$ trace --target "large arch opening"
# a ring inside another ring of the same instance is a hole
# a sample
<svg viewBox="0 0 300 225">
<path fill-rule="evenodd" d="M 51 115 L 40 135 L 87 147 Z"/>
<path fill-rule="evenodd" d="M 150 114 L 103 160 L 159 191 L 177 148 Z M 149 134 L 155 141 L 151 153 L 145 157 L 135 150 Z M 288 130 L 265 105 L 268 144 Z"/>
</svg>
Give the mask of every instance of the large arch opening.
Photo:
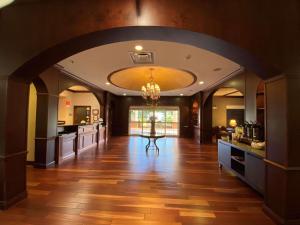
<svg viewBox="0 0 300 225">
<path fill-rule="evenodd" d="M 88 89 L 86 87 L 77 85 L 78 86 L 73 86 L 63 91 L 59 94 L 58 109 L 58 125 L 65 125 L 88 124 L 97 123 L 104 120 L 100 117 L 100 105 L 98 100 L 92 92 Z"/>
<path fill-rule="evenodd" d="M 172 28 L 162 27 L 128 27 L 124 28 L 118 28 L 97 32 L 79 37 L 60 44 L 39 54 L 39 55 L 26 63 L 20 68 L 14 72 L 10 78 L 12 81 L 29 83 L 36 78 L 47 69 L 57 63 L 75 54 L 94 47 L 120 42 L 139 40 L 160 40 L 185 44 L 208 51 L 213 52 L 241 65 L 243 67 L 255 72 L 262 77 L 267 77 L 273 74 L 274 69 L 266 67 L 245 51 L 241 49 L 223 41 L 207 35 Z M 111 111 L 112 107 L 107 107 L 107 98 L 105 103 L 107 111 L 104 115 L 111 115 L 105 118 L 107 126 L 111 126 L 111 122 L 109 118 L 113 117 Z M 53 140 L 47 136 L 40 140 L 45 143 L 41 147 L 50 148 L 53 144 Z M 57 104 L 57 94 L 51 94 L 49 104 Z M 222 82 L 229 78 L 228 77 L 218 82 Z M 53 154 L 50 154 L 50 158 L 53 158 Z M 110 106 L 114 106 L 113 102 Z"/>
<path fill-rule="evenodd" d="M 297 146 L 298 134 L 296 121 L 299 113 L 298 101 L 299 78 L 299 31 L 298 26 L 299 12 L 298 1 L 271 1 L 236 1 L 232 1 L 225 4 L 221 1 L 178 1 L 174 0 L 152 1 L 147 0 L 101 1 L 90 1 L 88 5 L 80 1 L 73 1 L 71 5 L 66 1 L 17 1 L 9 6 L 2 9 L 0 14 L 1 26 L 0 74 L 5 76 L 9 75 L 24 62 L 28 62 L 30 57 L 45 55 L 44 59 L 50 62 L 40 66 L 41 60 L 33 60 L 30 68 L 19 71 L 21 82 L 11 79 L 1 77 L 0 84 L 1 91 L 0 100 L 5 107 L 0 113 L 0 169 L 0 178 L 0 207 L 4 207 L 25 195 L 25 172 L 23 163 L 24 159 L 26 142 L 24 135 L 26 129 L 24 121 L 27 117 L 26 105 L 28 88 L 21 78 L 26 76 L 29 85 L 32 78 L 49 66 L 59 61 L 55 53 L 68 55 L 76 54 L 76 50 L 70 54 L 69 49 L 63 44 L 46 54 L 47 49 L 51 48 L 55 45 L 91 32 L 102 33 L 104 37 L 107 33 L 98 30 L 135 25 L 153 25 L 177 27 L 211 35 L 227 41 L 246 49 L 260 59 L 281 69 L 276 75 L 283 71 L 284 75 L 266 82 L 266 116 L 268 147 L 269 151 L 266 162 L 266 167 L 268 192 L 265 203 L 270 214 L 282 224 L 287 223 L 299 224 L 299 195 L 295 190 L 299 189 L 299 160 Z M 56 104 L 57 93 L 49 89 L 51 93 L 47 96 L 44 92 L 40 97 L 48 98 L 50 106 Z M 110 101 L 114 98 L 108 93 L 103 99 L 109 99 L 104 104 L 118 111 L 118 104 L 114 104 Z M 220 51 L 230 51 L 230 47 L 214 45 Z M 252 107 L 256 105 L 254 101 L 247 99 L 245 105 Z M 247 219 L 251 223 L 258 223 L 251 214 Z M 246 116 L 253 120 L 255 114 L 254 110 Z M 83 51 L 87 45 L 74 41 L 73 43 L 79 44 Z M 44 136 L 39 141 L 49 140 L 50 147 L 50 136 Z M 96 46 L 97 41 L 89 39 L 91 46 Z M 162 36 L 169 34 L 163 29 L 159 28 Z M 262 77 L 267 74 L 252 70 Z M 252 87 L 256 86 L 256 81 L 246 85 Z M 213 40 L 208 40 L 208 44 L 215 45 Z M 252 68 L 241 63 L 248 71 Z M 111 113 L 103 113 L 110 119 Z M 108 37 L 119 41 L 119 37 Z M 187 37 L 186 41 L 197 40 Z M 56 121 L 54 117 L 45 118 L 45 122 L 48 118 Z M 173 39 L 181 38 L 175 34 Z M 204 99 L 209 95 L 204 93 Z M 199 108 L 205 110 L 202 104 Z M 211 104 L 209 97 L 207 103 Z"/>
</svg>

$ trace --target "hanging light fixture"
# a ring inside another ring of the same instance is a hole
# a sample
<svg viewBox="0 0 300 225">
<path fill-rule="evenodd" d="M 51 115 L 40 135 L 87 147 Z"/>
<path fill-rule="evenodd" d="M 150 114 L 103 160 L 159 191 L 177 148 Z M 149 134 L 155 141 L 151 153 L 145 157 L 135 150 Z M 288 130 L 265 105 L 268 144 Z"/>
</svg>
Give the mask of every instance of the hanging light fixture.
<svg viewBox="0 0 300 225">
<path fill-rule="evenodd" d="M 153 78 L 153 74 L 152 74 L 154 69 L 152 68 L 150 68 L 150 82 L 146 83 L 146 85 L 143 85 L 141 89 L 142 93 L 142 97 L 146 100 L 148 104 L 156 105 L 160 96 L 160 89 L 159 85 L 155 83 Z"/>
</svg>

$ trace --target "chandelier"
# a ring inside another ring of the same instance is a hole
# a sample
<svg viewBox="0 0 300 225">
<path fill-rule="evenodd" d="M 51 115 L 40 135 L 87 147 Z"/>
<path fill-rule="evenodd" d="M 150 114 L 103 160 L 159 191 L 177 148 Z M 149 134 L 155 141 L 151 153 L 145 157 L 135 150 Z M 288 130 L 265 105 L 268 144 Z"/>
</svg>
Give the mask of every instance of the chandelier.
<svg viewBox="0 0 300 225">
<path fill-rule="evenodd" d="M 152 68 L 150 68 L 150 82 L 146 83 L 146 85 L 143 85 L 141 89 L 142 93 L 142 97 L 149 103 L 153 105 L 156 105 L 158 100 L 160 97 L 160 89 L 159 85 L 155 83 L 153 77 L 152 73 L 154 69 Z"/>
</svg>

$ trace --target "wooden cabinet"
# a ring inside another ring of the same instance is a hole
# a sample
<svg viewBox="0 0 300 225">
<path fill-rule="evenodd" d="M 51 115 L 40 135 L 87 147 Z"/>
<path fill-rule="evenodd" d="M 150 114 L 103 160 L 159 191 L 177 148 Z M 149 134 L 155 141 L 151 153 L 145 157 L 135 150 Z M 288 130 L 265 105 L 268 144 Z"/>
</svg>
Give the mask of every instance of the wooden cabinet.
<svg viewBox="0 0 300 225">
<path fill-rule="evenodd" d="M 63 160 L 64 160 L 71 157 L 75 155 L 76 147 L 76 133 L 74 132 L 72 133 L 65 134 L 59 135 L 56 139 L 56 164 L 59 164 L 63 162 Z"/>
<path fill-rule="evenodd" d="M 264 195 L 265 181 L 265 165 L 264 160 L 265 156 L 265 152 L 261 150 L 256 150 L 247 145 L 239 143 L 235 143 L 219 140 L 218 141 L 218 156 L 219 164 L 224 167 L 228 169 L 235 174 L 253 188 L 260 193 Z"/>
<path fill-rule="evenodd" d="M 220 165 L 225 166 L 228 168 L 231 168 L 231 146 L 227 145 L 223 143 L 219 142 L 218 145 L 218 158 Z"/>
<path fill-rule="evenodd" d="M 248 153 L 246 155 L 246 172 L 245 176 L 250 185 L 257 190 L 262 193 L 264 192 L 265 182 L 265 165 L 263 160 L 262 159 Z"/>
<path fill-rule="evenodd" d="M 78 133 L 77 148 L 77 152 L 75 153 L 79 154 L 80 152 L 85 150 L 95 145 L 97 145 L 97 125 L 95 124 L 96 125 L 91 125 L 79 126 L 78 129 Z"/>
<path fill-rule="evenodd" d="M 57 165 L 63 161 L 63 160 L 72 156 L 77 155 L 81 152 L 96 146 L 100 140 L 102 141 L 105 137 L 105 127 L 101 127 L 97 124 L 93 124 L 91 125 L 73 125 L 59 126 L 58 128 L 59 134 L 56 139 L 56 152 L 55 156 Z M 99 126 L 99 131 L 98 129 Z"/>
</svg>

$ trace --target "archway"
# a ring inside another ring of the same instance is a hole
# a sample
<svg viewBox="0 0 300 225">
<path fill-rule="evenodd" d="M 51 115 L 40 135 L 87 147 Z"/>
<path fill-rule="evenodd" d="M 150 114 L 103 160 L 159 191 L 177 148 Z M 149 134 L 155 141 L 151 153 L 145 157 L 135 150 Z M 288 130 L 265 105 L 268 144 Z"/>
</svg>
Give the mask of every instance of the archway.
<svg viewBox="0 0 300 225">
<path fill-rule="evenodd" d="M 237 126 L 243 126 L 245 119 L 245 109 L 244 94 L 238 90 L 234 88 L 228 87 L 223 87 L 218 89 L 213 93 L 212 106 L 212 142 L 217 144 L 217 140 L 225 136 L 229 136 L 233 129 Z"/>
<path fill-rule="evenodd" d="M 99 101 L 93 93 L 87 88 L 83 86 L 75 85 L 77 86 L 72 86 L 63 91 L 59 94 L 58 109 L 58 125 L 67 125 L 80 124 L 81 121 L 85 121 L 83 123 L 89 124 L 98 122 L 103 121 L 103 118 L 100 118 L 100 105 Z M 85 116 L 77 113 L 81 112 L 83 109 L 85 112 Z"/>
<path fill-rule="evenodd" d="M 210 34 L 241 46 L 267 62 L 272 63 L 291 75 L 299 75 L 299 60 L 298 1 L 273 1 L 271 8 L 269 2 L 253 1 L 232 1 L 225 5 L 220 1 L 192 1 L 187 4 L 182 1 L 129 1 L 92 1 L 88 4 L 82 4 L 82 1 L 75 1 L 70 4 L 66 1 L 50 1 L 46 3 L 42 1 L 28 4 L 12 5 L 1 11 L 1 20 L 3 16 L 4 26 L 1 26 L 1 62 L 8 67 L 1 70 L 1 74 L 8 75 L 22 62 L 48 48 L 54 44 L 82 34 L 114 27 L 119 27 L 131 25 L 157 25 L 172 26 Z M 268 135 L 275 139 L 269 139 L 273 153 L 268 156 L 271 161 L 268 165 L 269 177 L 275 174 L 275 179 L 270 181 L 270 195 L 267 202 L 277 205 L 272 210 L 278 215 L 280 220 L 300 218 L 297 206 L 298 195 L 285 194 L 292 190 L 291 184 L 299 176 L 299 161 L 296 161 L 298 154 L 296 142 L 298 138 L 296 128 L 290 129 L 275 129 L 279 127 L 286 127 L 291 124 L 297 119 L 298 108 L 290 104 L 297 105 L 297 84 L 294 79 L 284 77 L 267 84 L 272 94 L 267 103 L 270 107 L 268 114 L 273 126 L 269 128 Z M 2 94 L 0 100 L 6 105 L 0 115 L 1 129 L 0 134 L 3 141 L 1 145 L 2 154 L 0 158 L 1 168 L 10 166 L 10 176 L 3 175 L 6 181 L 4 189 L 11 191 L 0 198 L 0 205 L 5 205 L 17 196 L 19 199 L 24 189 L 24 173 L 19 177 L 19 171 L 23 172 L 24 139 L 20 138 L 19 142 L 13 143 L 12 133 L 22 137 L 25 129 L 22 122 L 27 119 L 25 113 L 26 85 L 10 80 L 1 80 Z M 276 84 L 289 96 L 288 104 L 282 93 L 276 94 Z M 276 120 L 278 111 L 285 115 L 287 107 L 289 112 L 295 113 Z M 278 177 L 287 182 L 282 182 L 281 187 L 272 190 L 275 183 L 277 187 Z M 25 33 L 27 37 L 25 42 L 19 40 Z M 7 124 L 13 118 L 18 125 Z M 33 77 L 38 74 L 28 69 Z M 60 8 L 69 8 L 62 14 Z M 10 104 L 15 101 L 19 102 L 18 106 Z M 284 194 L 279 195 L 279 190 L 283 190 Z M 44 24 L 35 22 L 44 20 Z M 286 88 L 288 82 L 289 90 L 288 94 Z M 36 60 L 37 64 L 31 66 L 37 66 L 40 61 Z M 231 10 L 238 7 L 240 10 Z M 285 210 L 289 207 L 293 210 Z M 293 92 L 289 89 L 293 87 Z"/>
<path fill-rule="evenodd" d="M 137 27 L 133 26 L 131 27 L 126 27 L 109 29 L 87 34 L 64 42 L 42 52 L 19 68 L 12 74 L 13 78 L 23 79 L 29 81 L 36 77 L 46 69 L 60 61 L 79 52 L 102 45 L 118 42 L 136 40 L 157 40 L 182 43 L 183 44 L 187 44 L 213 52 L 231 60 L 252 71 L 263 78 L 266 78 L 278 74 L 275 69 L 270 66 L 265 66 L 253 56 L 246 51 L 240 48 L 222 40 L 205 34 L 197 33 L 186 30 L 179 29 L 168 27 L 159 27 L 149 26 L 145 27 L 141 26 Z"/>
<path fill-rule="evenodd" d="M 85 35 L 60 44 L 39 54 L 31 60 L 27 62 L 10 76 L 9 82 L 13 84 L 26 82 L 27 84 L 36 78 L 45 70 L 59 61 L 81 51 L 97 46 L 115 42 L 131 40 L 163 40 L 182 43 L 191 45 L 208 50 L 232 60 L 264 77 L 272 74 L 273 68 L 267 68 L 259 63 L 256 59 L 243 50 L 219 39 L 206 35 L 178 29 L 166 27 L 125 27 L 101 31 Z M 52 165 L 54 161 L 54 152 L 49 149 L 53 149 L 56 132 L 56 125 L 42 128 L 43 135 L 40 139 L 39 147 L 45 151 L 40 156 L 42 164 L 36 164 L 44 168 Z M 57 92 L 51 93 L 42 93 L 41 97 L 52 111 L 43 111 L 44 119 L 49 124 L 53 124 L 53 121 L 57 121 L 55 106 L 57 106 Z M 14 109 L 19 110 L 20 108 L 26 108 L 27 104 L 22 104 Z M 23 186 L 19 189 L 24 191 L 26 188 L 23 181 Z M 14 92 L 17 88 L 13 88 L 8 91 Z M 17 191 L 11 195 L 15 195 L 20 191 Z M 14 132 L 20 132 L 15 128 Z M 25 167 L 22 168 L 25 174 Z M 24 133 L 20 135 L 26 135 Z"/>
</svg>

